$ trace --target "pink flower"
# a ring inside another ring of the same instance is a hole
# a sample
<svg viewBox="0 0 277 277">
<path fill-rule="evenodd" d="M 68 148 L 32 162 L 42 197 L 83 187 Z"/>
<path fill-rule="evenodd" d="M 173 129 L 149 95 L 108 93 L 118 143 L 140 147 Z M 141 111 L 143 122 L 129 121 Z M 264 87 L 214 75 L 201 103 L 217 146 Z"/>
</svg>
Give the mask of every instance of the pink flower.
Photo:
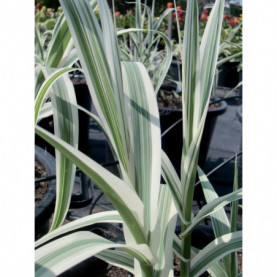
<svg viewBox="0 0 277 277">
<path fill-rule="evenodd" d="M 227 14 L 226 15 L 225 14 L 223 18 L 229 20 L 230 20 L 230 16 L 231 15 Z"/>
</svg>

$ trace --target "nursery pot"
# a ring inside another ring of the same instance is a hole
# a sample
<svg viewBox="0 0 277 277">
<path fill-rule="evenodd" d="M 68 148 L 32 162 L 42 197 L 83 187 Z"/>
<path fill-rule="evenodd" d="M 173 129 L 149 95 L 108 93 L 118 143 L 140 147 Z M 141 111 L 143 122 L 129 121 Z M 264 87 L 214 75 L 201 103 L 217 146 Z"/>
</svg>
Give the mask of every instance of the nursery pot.
<svg viewBox="0 0 277 277">
<path fill-rule="evenodd" d="M 162 137 L 162 148 L 166 153 L 176 169 L 177 173 L 180 173 L 180 169 L 182 149 L 182 122 L 180 122 Z M 203 167 L 206 159 L 212 137 L 217 120 L 217 117 L 225 112 L 227 107 L 227 103 L 225 101 L 221 101 L 219 106 L 208 110 L 207 116 L 203 132 L 203 134 L 200 146 L 199 160 L 198 162 L 201 168 Z M 161 129 L 162 134 L 165 131 L 177 121 L 182 118 L 182 110 L 180 109 L 159 108 Z M 213 97 L 214 100 L 219 100 L 219 98 Z"/>
<path fill-rule="evenodd" d="M 218 86 L 223 87 L 234 88 L 239 82 L 240 78 L 240 74 L 238 71 L 239 62 L 227 62 L 218 67 L 220 68 L 217 69 L 219 70 L 218 81 Z"/>
<path fill-rule="evenodd" d="M 168 71 L 168 75 L 170 76 L 170 79 L 175 80 L 182 80 L 180 79 L 182 75 L 182 63 L 178 57 L 173 57 L 170 67 Z M 180 73 L 180 77 L 179 75 Z"/>
<path fill-rule="evenodd" d="M 56 188 L 56 183 L 55 179 L 48 181 L 47 190 L 44 196 L 35 208 L 35 238 L 36 240 L 45 234 L 49 231 L 49 220 L 54 210 L 54 204 L 56 195 L 55 186 Z M 44 167 L 47 175 L 48 176 L 54 175 L 56 173 L 55 164 L 55 158 L 49 153 L 43 149 L 35 145 L 35 159 L 38 163 Z"/>
</svg>

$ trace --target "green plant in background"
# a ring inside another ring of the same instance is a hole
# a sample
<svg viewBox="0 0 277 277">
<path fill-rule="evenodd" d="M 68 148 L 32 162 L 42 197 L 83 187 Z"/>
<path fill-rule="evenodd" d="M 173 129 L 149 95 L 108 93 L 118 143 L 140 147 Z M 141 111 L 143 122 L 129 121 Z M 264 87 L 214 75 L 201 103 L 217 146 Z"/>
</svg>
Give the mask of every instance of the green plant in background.
<svg viewBox="0 0 277 277">
<path fill-rule="evenodd" d="M 155 92 L 147 71 L 142 63 L 121 61 L 116 33 L 107 3 L 103 0 L 97 1 L 101 19 L 100 25 L 88 1 L 84 0 L 61 0 L 61 4 L 66 16 L 67 21 L 98 116 L 90 114 L 103 130 L 119 163 L 120 177 L 115 176 L 93 160 L 62 139 L 36 126 L 35 132 L 50 143 L 68 159 L 76 165 L 100 187 L 115 207 L 115 211 L 102 212 L 85 217 L 60 227 L 56 225 L 51 232 L 36 242 L 36 276 L 50 276 L 57 275 L 93 255 L 105 260 L 110 263 L 124 268 L 138 276 L 173 276 L 173 251 L 179 256 L 181 261 L 181 276 L 198 276 L 206 270 L 212 272 L 213 276 L 235 276 L 237 272 L 235 263 L 231 253 L 241 248 L 241 232 L 230 229 L 222 210 L 223 206 L 241 198 L 241 189 L 224 196 L 217 197 L 200 168 L 199 173 L 208 203 L 196 215 L 192 217 L 192 203 L 199 148 L 216 66 L 224 1 L 217 0 L 206 28 L 201 44 L 199 45 L 197 0 L 188 0 L 184 40 L 180 38 L 182 65 L 183 115 L 183 148 L 180 180 L 167 156 L 161 149 L 159 115 Z M 125 243 L 114 243 L 88 231 L 78 231 L 78 229 L 98 222 L 118 222 L 123 223 Z M 215 227 L 216 239 L 200 251 L 191 247 L 191 232 L 203 219 L 212 214 Z M 39 114 L 40 107 L 48 92 L 48 87 L 72 68 L 67 67 L 56 71 L 46 79 L 37 95 L 35 114 Z M 68 202 L 70 198 L 69 193 L 63 200 L 58 214 L 54 214 L 54 221 L 66 214 Z M 175 232 L 177 215 L 181 218 L 182 231 L 178 238 Z M 167 184 L 160 184 L 161 173 Z M 74 107 L 74 103 L 64 100 Z"/>
<path fill-rule="evenodd" d="M 59 7 L 56 12 L 53 8 L 47 8 L 47 6 L 41 6 L 40 2 L 36 4 L 35 13 L 35 23 L 38 24 L 40 23 L 42 25 L 48 30 L 52 30 L 54 27 L 57 19 L 60 15 L 62 12 L 61 8 Z"/>
<path fill-rule="evenodd" d="M 118 34 L 121 59 L 125 61 L 134 61 L 141 62 L 146 68 L 152 82 L 156 95 L 166 75 L 170 65 L 172 57 L 171 43 L 167 37 L 160 29 L 166 17 L 171 13 L 173 9 L 167 9 L 157 18 L 155 18 L 155 1 L 152 2 L 152 9 L 145 5 L 139 0 L 135 1 L 135 28 L 119 29 L 117 33 Z M 160 44 L 163 43 L 162 49 L 160 49 Z"/>
<path fill-rule="evenodd" d="M 220 49 L 219 58 L 223 59 L 227 59 L 228 57 L 228 61 L 233 62 L 240 62 L 241 67 L 242 65 L 242 22 L 241 22 L 234 28 L 228 27 L 230 28 L 223 29 L 223 31 L 221 35 L 221 44 Z"/>
<path fill-rule="evenodd" d="M 220 38 L 220 45 L 218 55 L 218 59 L 217 68 L 215 73 L 214 80 L 213 91 L 215 92 L 217 85 L 219 70 L 218 68 L 227 62 L 235 62 L 239 63 L 238 70 L 242 70 L 242 15 L 239 17 L 235 17 L 231 18 L 229 14 L 223 14 L 223 20 Z M 201 41 L 209 18 L 209 14 L 208 10 L 204 10 L 199 20 L 199 31 L 200 41 Z M 180 58 L 181 54 L 181 48 L 179 43 L 174 44 L 174 55 Z M 232 91 L 236 89 L 243 84 L 240 81 Z M 184 34 L 185 33 L 181 32 L 183 38 Z"/>
<path fill-rule="evenodd" d="M 223 20 L 220 40 L 221 44 L 220 48 L 219 57 L 221 59 L 234 56 L 228 60 L 231 62 L 237 62 L 237 61 L 241 62 L 241 55 L 234 55 L 240 52 L 241 54 L 242 46 L 242 14 L 239 16 L 230 15 L 228 12 L 223 15 Z M 209 17 L 209 10 L 204 10 L 200 18 L 199 24 L 200 28 L 200 37 L 202 37 L 206 25 Z"/>
<path fill-rule="evenodd" d="M 121 13 L 117 11 L 115 12 L 116 22 L 116 27 L 120 29 L 135 28 L 135 17 L 134 13 L 132 9 L 130 9 L 124 15 L 120 14 Z"/>
</svg>

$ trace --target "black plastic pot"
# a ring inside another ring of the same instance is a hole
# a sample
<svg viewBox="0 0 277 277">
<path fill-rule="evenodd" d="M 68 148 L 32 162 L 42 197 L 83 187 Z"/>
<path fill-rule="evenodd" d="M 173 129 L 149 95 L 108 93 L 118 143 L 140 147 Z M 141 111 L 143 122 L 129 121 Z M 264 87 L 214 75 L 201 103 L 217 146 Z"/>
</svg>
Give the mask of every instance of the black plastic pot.
<svg viewBox="0 0 277 277">
<path fill-rule="evenodd" d="M 168 71 L 168 75 L 170 76 L 170 79 L 174 80 L 178 80 L 182 81 L 180 79 L 182 75 L 182 63 L 177 57 L 173 57 L 173 59 L 171 63 L 170 67 Z"/>
<path fill-rule="evenodd" d="M 181 157 L 182 149 L 182 122 L 180 122 L 167 133 L 162 137 L 162 147 L 163 149 L 169 157 L 175 168 L 178 173 L 180 172 Z M 227 105 L 226 101 L 220 101 L 220 106 L 209 110 L 208 111 L 203 133 L 202 139 L 200 147 L 199 162 L 200 167 L 203 167 L 206 160 L 210 144 L 218 116 L 222 114 L 226 111 Z M 176 122 L 182 118 L 182 110 L 171 109 L 165 108 L 159 108 L 160 115 L 160 119 L 161 129 L 162 134 L 165 131 Z M 214 98 L 215 101 L 220 98 Z"/>
<path fill-rule="evenodd" d="M 240 74 L 238 71 L 239 62 L 226 62 L 217 69 L 220 71 L 218 77 L 218 86 L 222 87 L 226 87 L 233 88 L 239 83 L 240 78 Z"/>
<path fill-rule="evenodd" d="M 56 181 L 51 179 L 48 183 L 47 191 L 43 198 L 35 208 L 35 238 L 36 240 L 45 234 L 49 231 L 49 220 L 54 210 L 54 206 L 56 194 Z M 51 154 L 47 152 L 43 149 L 35 145 L 35 159 L 39 164 L 43 165 L 45 169 L 48 176 L 56 174 L 55 163 L 55 158 Z"/>
</svg>

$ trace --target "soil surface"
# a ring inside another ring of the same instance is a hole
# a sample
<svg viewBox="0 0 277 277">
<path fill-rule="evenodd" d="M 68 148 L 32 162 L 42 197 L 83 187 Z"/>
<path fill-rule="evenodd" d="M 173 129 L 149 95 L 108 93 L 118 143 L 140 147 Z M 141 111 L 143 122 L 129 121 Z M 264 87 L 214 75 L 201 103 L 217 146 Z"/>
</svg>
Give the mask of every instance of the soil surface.
<svg viewBox="0 0 277 277">
<path fill-rule="evenodd" d="M 37 206 L 40 201 L 41 201 L 45 194 L 47 190 L 48 184 L 48 182 L 41 182 L 39 183 L 35 183 L 35 206 Z M 36 160 L 35 162 L 35 176 L 36 180 L 38 178 L 46 177 L 47 175 L 46 171 L 43 165 L 39 164 Z"/>
<path fill-rule="evenodd" d="M 167 90 L 161 89 L 158 94 L 157 101 L 158 99 L 158 104 L 159 108 L 166 108 L 175 109 L 179 110 L 182 109 L 182 98 L 181 94 L 176 93 L 171 90 Z M 211 105 L 210 104 L 209 109 L 214 109 L 220 106 L 220 103 L 215 103 Z M 214 101 L 210 100 L 210 103 Z"/>
<path fill-rule="evenodd" d="M 181 95 L 177 94 L 177 93 L 170 90 L 160 90 L 157 97 L 158 103 L 159 108 L 166 108 L 177 109 L 181 109 L 182 107 L 182 100 Z"/>
</svg>

